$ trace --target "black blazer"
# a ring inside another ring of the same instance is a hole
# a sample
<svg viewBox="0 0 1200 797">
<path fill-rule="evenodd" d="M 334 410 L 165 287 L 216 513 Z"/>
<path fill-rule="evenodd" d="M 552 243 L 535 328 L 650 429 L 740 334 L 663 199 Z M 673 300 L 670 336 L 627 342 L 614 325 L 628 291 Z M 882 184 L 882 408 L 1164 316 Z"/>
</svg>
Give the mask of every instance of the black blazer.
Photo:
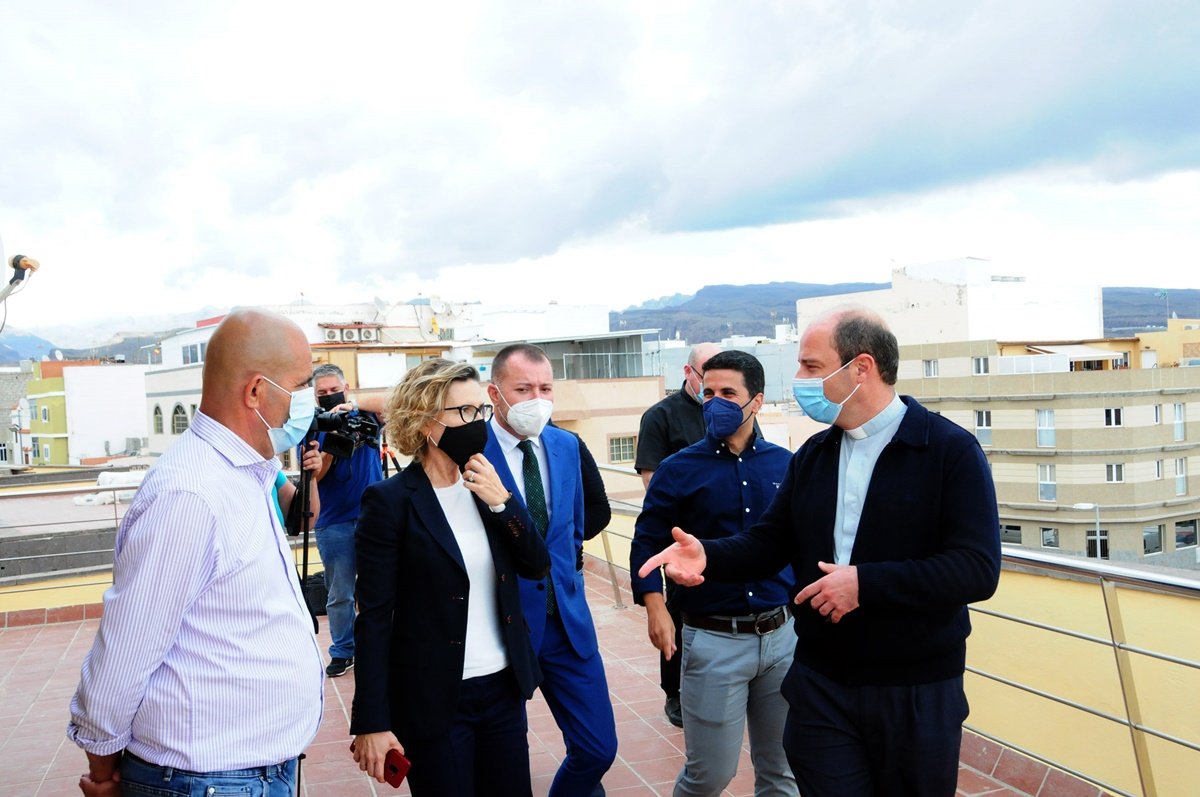
<svg viewBox="0 0 1200 797">
<path fill-rule="evenodd" d="M 455 712 L 463 673 L 468 601 L 471 587 L 459 548 L 422 465 L 415 462 L 403 471 L 366 489 L 356 529 L 358 616 L 355 625 L 355 687 L 350 728 L 352 735 L 392 730 L 402 743 L 437 737 L 449 729 Z M 509 500 L 503 513 L 495 513 L 475 499 L 487 533 L 497 576 L 497 600 L 509 664 L 524 695 L 530 697 L 542 679 L 521 610 L 517 576 L 540 579 L 549 571 L 549 558 L 544 543 L 520 500 Z"/>
</svg>

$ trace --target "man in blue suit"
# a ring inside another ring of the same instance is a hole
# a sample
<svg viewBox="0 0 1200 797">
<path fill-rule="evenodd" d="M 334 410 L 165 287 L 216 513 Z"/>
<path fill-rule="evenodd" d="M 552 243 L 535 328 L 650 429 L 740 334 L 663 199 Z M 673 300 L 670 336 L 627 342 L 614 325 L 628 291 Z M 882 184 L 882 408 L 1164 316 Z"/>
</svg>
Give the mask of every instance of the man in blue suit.
<svg viewBox="0 0 1200 797">
<path fill-rule="evenodd" d="M 584 536 L 584 506 L 578 440 L 566 431 L 547 426 L 553 406 L 553 370 L 543 350 L 530 344 L 515 344 L 502 349 L 493 360 L 488 395 L 495 408 L 485 453 L 508 489 L 521 498 L 544 539 L 551 558 L 551 574 L 542 581 L 520 579 L 522 607 L 543 676 L 541 690 L 564 737 L 566 755 L 551 785 L 549 797 L 585 797 L 604 793 L 599 781 L 615 759 L 617 744 L 614 717 L 593 622 L 585 598 L 583 572 L 575 567 Z"/>
</svg>

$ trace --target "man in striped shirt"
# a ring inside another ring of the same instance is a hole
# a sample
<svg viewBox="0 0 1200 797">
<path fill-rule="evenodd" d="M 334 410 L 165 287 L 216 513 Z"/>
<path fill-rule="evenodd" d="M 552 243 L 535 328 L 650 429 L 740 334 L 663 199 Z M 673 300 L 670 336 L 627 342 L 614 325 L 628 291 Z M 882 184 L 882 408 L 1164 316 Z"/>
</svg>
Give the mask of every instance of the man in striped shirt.
<svg viewBox="0 0 1200 797">
<path fill-rule="evenodd" d="M 273 506 L 272 489 L 280 466 L 275 454 L 294 445 L 293 436 L 307 428 L 312 416 L 311 355 L 304 333 L 291 321 L 256 309 L 233 311 L 211 336 L 204 368 L 202 400 L 191 426 L 148 473 L 117 534 L 112 588 L 105 593 L 103 618 L 72 703 L 68 736 L 86 752 L 89 766 L 79 785 L 85 795 L 120 795 L 122 781 L 185 794 L 246 783 L 266 783 L 266 796 L 281 797 L 295 792 L 296 758 L 315 737 L 322 710 L 322 661 L 284 534 Z"/>
</svg>

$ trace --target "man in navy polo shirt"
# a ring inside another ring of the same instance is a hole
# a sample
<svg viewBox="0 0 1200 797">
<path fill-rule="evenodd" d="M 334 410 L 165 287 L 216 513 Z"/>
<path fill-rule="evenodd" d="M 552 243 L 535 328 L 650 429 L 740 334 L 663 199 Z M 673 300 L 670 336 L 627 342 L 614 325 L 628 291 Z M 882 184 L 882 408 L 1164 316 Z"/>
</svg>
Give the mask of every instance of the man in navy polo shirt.
<svg viewBox="0 0 1200 797">
<path fill-rule="evenodd" d="M 738 583 L 707 582 L 677 590 L 674 599 L 684 621 L 680 691 L 686 758 L 675 784 L 674 797 L 720 794 L 736 774 L 744 729 L 748 721 L 756 797 L 795 797 L 797 789 L 781 743 L 787 710 L 779 690 L 792 661 L 795 640 L 787 607 L 792 580 L 790 567 Z M 750 527 L 770 504 L 787 469 L 790 452 L 761 438 L 753 421 L 763 403 L 764 371 L 758 360 L 748 353 L 732 350 L 716 354 L 706 361 L 703 383 L 705 438 L 664 460 L 653 475 L 636 527 L 631 552 L 631 574 L 672 542 L 672 527 L 683 527 L 699 539 L 712 540 L 732 536 Z M 668 632 L 661 574 L 656 570 L 633 581 L 635 599 L 646 606 L 650 639 L 668 659 L 676 654 L 674 637 Z"/>
</svg>

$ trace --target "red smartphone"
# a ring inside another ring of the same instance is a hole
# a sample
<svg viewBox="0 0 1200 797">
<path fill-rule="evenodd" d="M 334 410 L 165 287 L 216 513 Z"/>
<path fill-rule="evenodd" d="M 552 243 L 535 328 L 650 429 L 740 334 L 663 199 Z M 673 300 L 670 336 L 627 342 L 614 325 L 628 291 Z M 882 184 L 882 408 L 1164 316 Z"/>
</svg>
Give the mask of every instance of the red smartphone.
<svg viewBox="0 0 1200 797">
<path fill-rule="evenodd" d="M 399 788 L 410 768 L 410 763 L 408 759 L 395 748 L 389 750 L 385 758 L 384 770 L 384 774 L 386 782 L 395 788 Z"/>
<path fill-rule="evenodd" d="M 384 778 L 387 783 L 395 788 L 400 787 L 411 765 L 408 759 L 399 751 L 393 748 L 386 753 L 384 765 Z M 350 746 L 350 751 L 355 750 L 353 741 Z"/>
</svg>

